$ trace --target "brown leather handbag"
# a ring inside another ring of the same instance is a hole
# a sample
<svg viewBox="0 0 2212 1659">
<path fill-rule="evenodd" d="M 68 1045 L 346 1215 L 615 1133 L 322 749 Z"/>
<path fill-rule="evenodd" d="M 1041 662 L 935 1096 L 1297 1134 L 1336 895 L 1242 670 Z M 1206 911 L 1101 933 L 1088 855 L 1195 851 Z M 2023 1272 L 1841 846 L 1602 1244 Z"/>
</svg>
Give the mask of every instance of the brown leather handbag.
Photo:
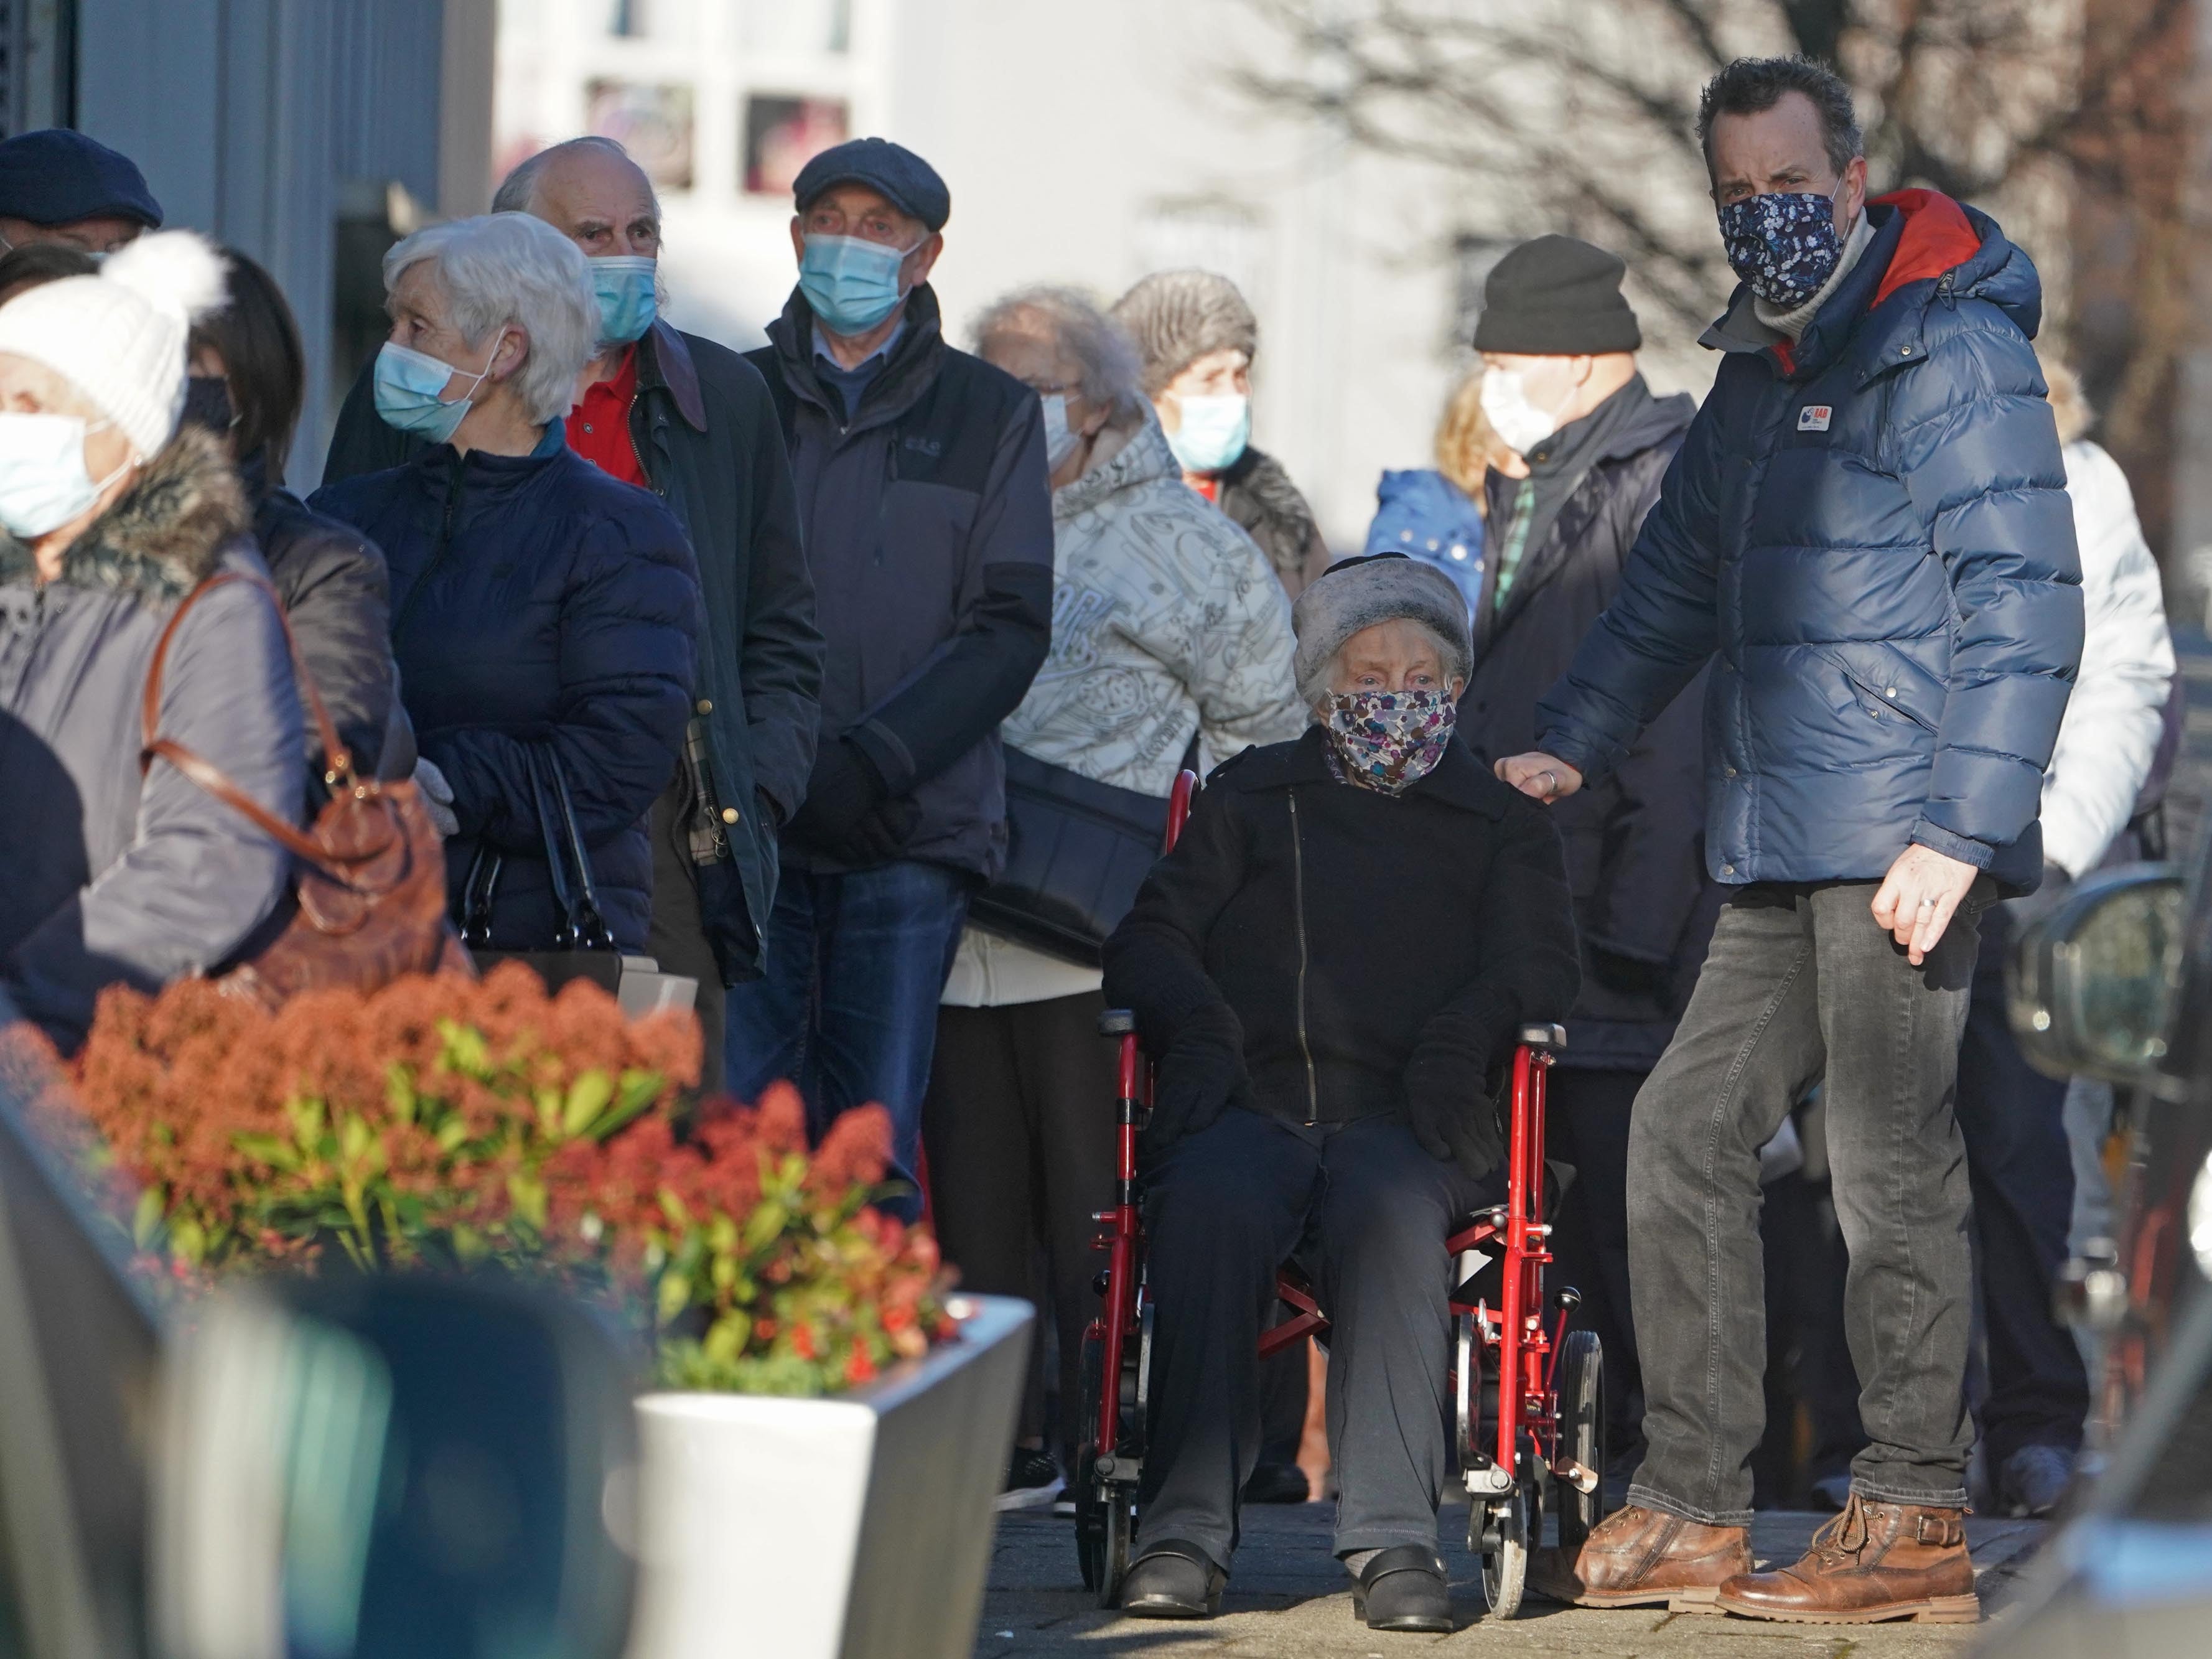
<svg viewBox="0 0 2212 1659">
<path fill-rule="evenodd" d="M 447 918 L 442 841 L 412 781 L 382 782 L 357 777 L 301 655 L 278 597 L 266 582 L 237 572 L 209 577 L 185 598 L 157 640 L 142 707 L 142 776 L 158 756 L 200 788 L 243 816 L 295 856 L 288 914 L 282 932 L 252 954 L 215 971 L 223 991 L 272 1009 L 301 991 L 325 988 L 377 988 L 404 974 L 450 968 L 471 973 L 469 960 Z M 181 621 L 194 604 L 213 589 L 234 581 L 260 588 L 275 605 L 292 657 L 299 689 L 321 740 L 329 799 L 304 831 L 270 813 L 202 757 L 157 732 L 166 657 Z"/>
</svg>

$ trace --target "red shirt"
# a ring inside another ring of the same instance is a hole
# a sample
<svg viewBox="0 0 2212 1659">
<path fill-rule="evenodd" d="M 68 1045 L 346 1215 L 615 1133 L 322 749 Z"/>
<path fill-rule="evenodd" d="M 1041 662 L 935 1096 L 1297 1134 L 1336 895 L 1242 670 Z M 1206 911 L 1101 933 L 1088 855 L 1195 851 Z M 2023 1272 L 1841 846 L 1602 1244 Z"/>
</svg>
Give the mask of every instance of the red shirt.
<svg viewBox="0 0 2212 1659">
<path fill-rule="evenodd" d="M 634 343 L 625 349 L 614 377 L 587 387 L 581 400 L 564 419 L 566 441 L 574 452 L 612 477 L 640 487 L 651 488 L 634 446 L 629 417 L 637 387 L 636 348 Z"/>
</svg>

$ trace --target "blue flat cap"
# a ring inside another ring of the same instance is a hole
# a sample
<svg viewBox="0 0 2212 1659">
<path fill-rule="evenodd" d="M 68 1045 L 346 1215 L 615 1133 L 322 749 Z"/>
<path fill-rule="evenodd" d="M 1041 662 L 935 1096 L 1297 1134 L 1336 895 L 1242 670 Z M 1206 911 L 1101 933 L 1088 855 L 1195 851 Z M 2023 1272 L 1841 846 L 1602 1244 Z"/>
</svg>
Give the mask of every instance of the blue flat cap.
<svg viewBox="0 0 2212 1659">
<path fill-rule="evenodd" d="M 76 131 L 50 128 L 24 133 L 0 143 L 0 215 L 47 227 L 94 218 L 112 217 L 133 220 L 149 228 L 159 228 L 164 216 L 138 167 L 126 156 Z"/>
<path fill-rule="evenodd" d="M 802 213 L 825 191 L 839 184 L 856 183 L 877 191 L 900 210 L 923 222 L 932 233 L 940 229 L 950 216 L 950 192 L 939 173 L 926 161 L 904 147 L 878 137 L 854 139 L 820 153 L 805 164 L 794 180 L 795 206 Z"/>
</svg>

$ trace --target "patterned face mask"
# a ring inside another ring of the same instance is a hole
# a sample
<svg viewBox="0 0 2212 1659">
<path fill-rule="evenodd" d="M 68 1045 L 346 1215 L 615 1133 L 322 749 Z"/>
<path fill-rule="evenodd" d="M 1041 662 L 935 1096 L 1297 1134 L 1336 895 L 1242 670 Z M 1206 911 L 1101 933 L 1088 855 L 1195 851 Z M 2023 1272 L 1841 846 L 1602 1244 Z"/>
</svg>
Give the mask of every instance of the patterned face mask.
<svg viewBox="0 0 2212 1659">
<path fill-rule="evenodd" d="M 1842 182 L 1827 196 L 1812 192 L 1781 192 L 1756 195 L 1726 204 L 1719 210 L 1718 222 L 1729 264 L 1760 299 L 1781 311 L 1796 310 L 1820 289 L 1835 270 L 1841 254 L 1834 219 L 1833 204 Z"/>
<path fill-rule="evenodd" d="M 1327 729 L 1333 759 L 1346 779 L 1395 796 L 1434 769 L 1442 758 L 1456 724 L 1456 702 L 1449 690 L 1415 690 L 1398 692 L 1367 691 L 1333 694 L 1328 700 Z"/>
</svg>

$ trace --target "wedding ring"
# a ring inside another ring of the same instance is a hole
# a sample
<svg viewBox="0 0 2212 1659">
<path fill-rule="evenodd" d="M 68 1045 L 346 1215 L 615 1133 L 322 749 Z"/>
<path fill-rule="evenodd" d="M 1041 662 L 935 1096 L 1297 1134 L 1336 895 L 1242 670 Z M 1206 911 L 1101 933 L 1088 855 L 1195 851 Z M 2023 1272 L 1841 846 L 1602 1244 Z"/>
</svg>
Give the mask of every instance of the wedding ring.
<svg viewBox="0 0 2212 1659">
<path fill-rule="evenodd" d="M 1547 793 L 1555 793 L 1558 780 L 1555 773 L 1549 769 L 1546 769 L 1541 775 L 1547 780 Z"/>
</svg>

